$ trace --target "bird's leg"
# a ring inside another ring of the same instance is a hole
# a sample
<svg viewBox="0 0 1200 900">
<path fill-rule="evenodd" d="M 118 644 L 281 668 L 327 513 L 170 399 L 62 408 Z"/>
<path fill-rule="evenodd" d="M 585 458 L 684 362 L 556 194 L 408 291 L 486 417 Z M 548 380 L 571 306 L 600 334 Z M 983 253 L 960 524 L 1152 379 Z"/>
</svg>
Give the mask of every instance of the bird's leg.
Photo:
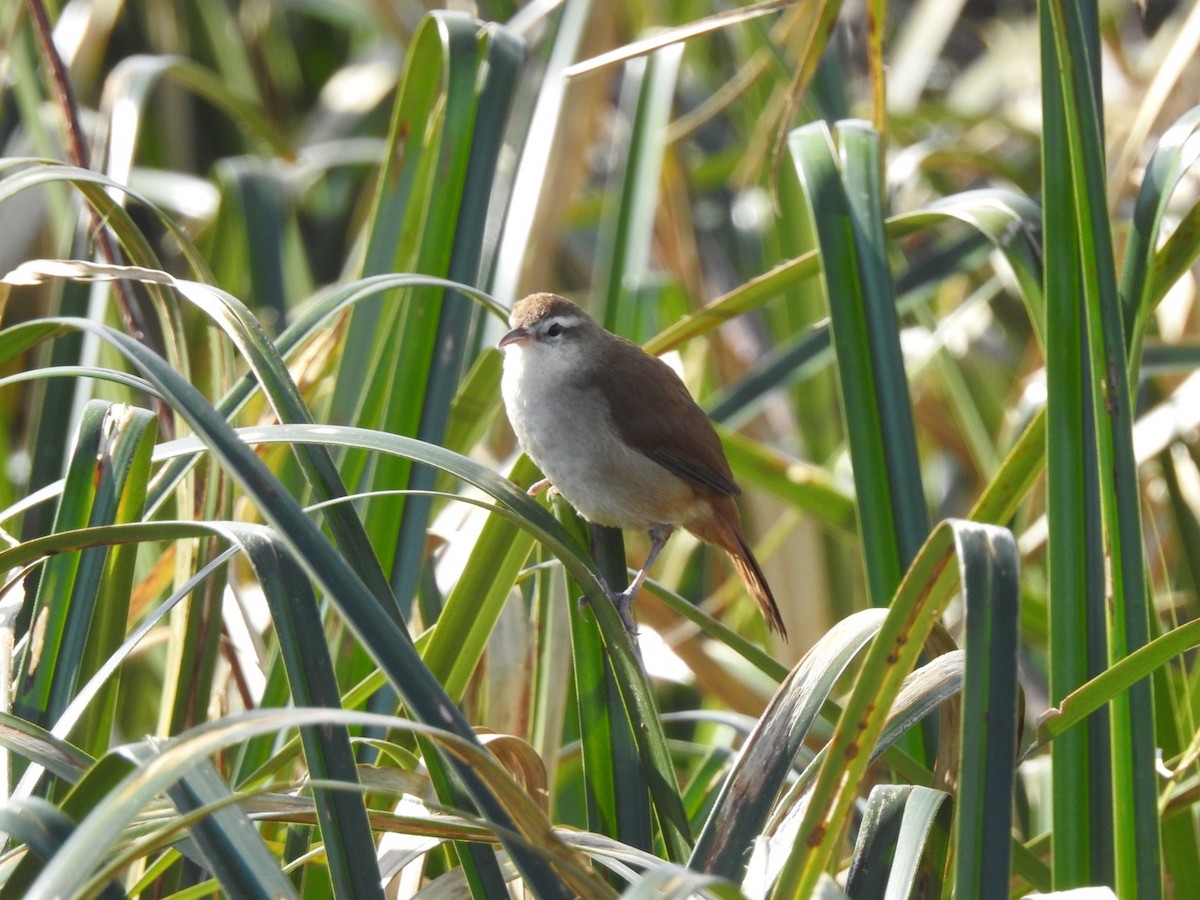
<svg viewBox="0 0 1200 900">
<path fill-rule="evenodd" d="M 529 487 L 526 493 L 530 496 L 536 496 L 547 487 L 554 488 L 549 478 L 543 478 Z"/>
<path fill-rule="evenodd" d="M 610 598 L 616 607 L 622 621 L 631 637 L 636 637 L 638 630 L 630 609 L 633 601 L 645 580 L 649 569 L 654 562 L 673 532 L 673 527 L 668 525 L 655 525 L 649 531 L 651 545 L 644 564 L 625 591 L 608 593 Z"/>
</svg>

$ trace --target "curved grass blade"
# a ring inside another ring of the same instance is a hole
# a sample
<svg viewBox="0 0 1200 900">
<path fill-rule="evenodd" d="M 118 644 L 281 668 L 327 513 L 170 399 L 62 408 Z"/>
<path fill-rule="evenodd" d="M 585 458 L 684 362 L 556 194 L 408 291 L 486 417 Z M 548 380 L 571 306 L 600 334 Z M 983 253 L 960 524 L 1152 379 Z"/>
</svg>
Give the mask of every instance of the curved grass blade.
<svg viewBox="0 0 1200 900">
<path fill-rule="evenodd" d="M 94 673 L 100 670 L 125 637 L 138 548 L 133 545 L 115 545 L 106 551 L 85 551 L 103 567 L 99 575 L 94 607 L 89 616 L 76 607 L 64 639 L 67 659 L 75 655 L 72 644 L 79 646 L 79 666 L 69 679 L 60 681 L 59 702 L 52 703 L 56 717 L 69 707 L 71 699 Z M 125 406 L 110 406 L 105 419 L 108 427 L 98 460 L 99 468 L 89 525 L 118 524 L 139 521 L 143 515 L 152 449 L 157 433 L 155 416 L 149 411 Z M 116 720 L 117 686 L 111 682 L 93 698 L 88 711 L 75 729 L 77 744 L 88 753 L 98 756 L 108 747 Z"/>
<path fill-rule="evenodd" d="M 1172 659 L 1200 644 L 1200 620 L 1193 620 L 1167 632 L 1115 663 L 1068 695 L 1039 722 L 1036 742 L 1025 751 L 1025 756 L 1056 739 L 1106 703 L 1149 675 Z"/>
<path fill-rule="evenodd" d="M 34 871 L 33 860 L 43 861 L 52 857 L 73 832 L 75 823 L 73 819 L 53 804 L 39 798 L 27 798 L 22 800 L 10 801 L 0 808 L 0 829 L 13 843 L 26 846 L 25 855 L 5 880 L 5 890 L 18 890 L 29 882 L 25 874 Z M 103 900 L 119 900 L 127 895 L 117 883 L 108 883 L 97 894 Z"/>
<path fill-rule="evenodd" d="M 219 569 L 236 552 L 236 548 L 230 548 L 216 557 L 198 571 L 151 613 L 143 618 L 124 640 L 120 647 L 113 651 L 80 689 L 48 734 L 48 739 L 58 740 L 69 734 L 79 719 L 90 706 L 92 698 L 115 673 L 121 664 L 174 606 L 190 594 L 192 590 Z M 108 541 L 126 540 L 130 530 L 141 529 L 147 536 L 156 534 L 163 522 L 147 528 L 137 524 L 85 530 L 75 533 L 92 545 Z M 75 777 L 64 776 L 62 772 L 48 766 L 44 760 L 25 753 L 32 763 L 12 794 L 18 798 L 31 796 L 44 767 L 71 784 L 83 771 L 75 772 Z M 183 537 L 179 532 L 195 535 L 208 535 L 213 529 L 191 523 L 176 523 L 178 537 Z"/>
<path fill-rule="evenodd" d="M 1017 741 L 1021 715 L 1017 683 L 1020 580 L 1017 546 L 1009 531 L 978 536 L 989 538 L 988 544 L 975 543 L 965 556 L 962 574 L 966 607 L 966 669 L 963 689 L 962 724 L 956 800 L 955 889 L 962 894 L 988 900 L 1007 897 L 1010 875 L 1013 793 L 1016 770 Z"/>
<path fill-rule="evenodd" d="M 100 121 L 107 129 L 101 140 L 107 144 L 106 173 L 116 181 L 127 182 L 132 168 L 133 158 L 150 92 L 160 83 L 168 83 L 194 93 L 225 113 L 239 128 L 253 137 L 271 154 L 286 158 L 292 156 L 292 147 L 282 136 L 283 132 L 271 124 L 260 104 L 235 92 L 218 74 L 191 60 L 171 55 L 155 56 L 140 54 L 123 58 L 109 73 L 103 89 Z"/>
<path fill-rule="evenodd" d="M 620 90 L 619 115 L 629 124 L 618 132 L 612 155 L 623 162 L 614 169 L 606 190 L 606 200 L 599 228 L 599 244 L 593 263 L 597 320 L 613 333 L 633 336 L 642 332 L 644 305 L 629 302 L 648 279 L 650 256 L 666 141 L 665 132 L 682 56 L 682 45 L 658 51 L 647 59 L 638 59 L 626 67 Z"/>
<path fill-rule="evenodd" d="M 197 282 L 176 278 L 165 272 L 135 267 L 110 266 L 79 261 L 42 261 L 25 262 L 16 272 L 23 278 L 66 277 L 85 280 L 102 279 L 131 279 L 142 283 L 161 284 L 172 287 L 217 323 L 232 341 L 268 398 L 281 421 L 312 424 L 314 420 L 282 358 L 257 319 L 242 303 L 225 291 Z M 373 591 L 384 609 L 395 610 L 395 602 L 386 578 L 377 558 L 370 551 L 371 545 L 361 521 L 350 506 L 336 503 L 326 514 L 338 547 Z M 346 490 L 332 458 L 324 448 L 315 449 L 307 445 L 297 445 L 295 453 L 319 501 L 345 497 Z"/>
<path fill-rule="evenodd" d="M 68 547 L 104 546 L 108 541 L 127 546 L 148 537 L 159 541 L 185 533 L 216 533 L 240 545 L 251 562 L 270 608 L 285 662 L 293 701 L 302 705 L 340 709 L 340 696 L 318 608 L 309 583 L 300 573 L 275 536 L 262 527 L 237 523 L 182 523 L 173 529 L 169 523 L 143 523 L 56 534 L 0 553 L 0 564 L 55 552 L 60 554 Z M 317 789 L 315 795 L 318 822 L 321 826 L 335 890 L 339 896 L 373 896 L 378 892 L 380 881 L 370 830 L 361 795 Z M 326 727 L 301 731 L 309 773 L 314 780 L 357 784 L 357 773 L 348 735 L 344 728 Z M 130 650 L 150 626 L 145 622 L 122 650 Z"/>
<path fill-rule="evenodd" d="M 484 653 L 488 641 L 519 572 L 533 546 L 533 535 L 514 520 L 499 515 L 490 517 L 483 529 L 465 568 L 447 597 L 443 615 L 432 628 L 422 649 L 422 658 L 453 698 L 460 698 Z M 536 468 L 523 456 L 509 473 L 512 482 L 520 484 L 537 480 Z"/>
<path fill-rule="evenodd" d="M 551 138 L 564 118 L 567 86 L 561 72 L 575 57 L 589 27 L 591 0 L 565 0 L 552 26 L 554 33 L 539 40 L 539 55 L 544 59 L 541 79 L 537 86 L 537 96 L 522 132 L 525 136 L 511 180 L 504 191 L 508 199 L 500 235 L 491 260 L 485 259 L 485 271 L 490 271 L 489 286 L 498 299 L 510 307 L 517 300 L 516 293 L 521 282 L 527 255 L 538 243 L 532 238 L 540 198 L 547 189 L 547 176 L 552 170 L 553 153 L 556 143 Z"/>
<path fill-rule="evenodd" d="M 906 677 L 892 706 L 878 741 L 870 754 L 870 765 L 884 759 L 893 771 L 915 783 L 931 784 L 936 776 L 896 745 L 909 730 L 961 693 L 966 656 L 960 649 L 938 654 Z M 744 884 L 748 892 L 762 895 L 778 877 L 789 855 L 797 844 L 801 823 L 815 779 L 829 753 L 829 745 L 820 749 L 780 800 L 767 827 L 769 839 L 756 845 Z"/>
<path fill-rule="evenodd" d="M 22 717 L 43 725 L 58 719 L 79 684 L 94 671 L 123 634 L 134 559 L 128 550 L 96 547 L 77 555 L 57 556 L 47 562 L 35 597 L 33 615 L 43 629 L 39 655 L 24 658 L 15 708 Z M 140 518 L 154 434 L 154 418 L 149 412 L 94 401 L 86 408 L 53 528 L 59 532 Z M 81 748 L 95 752 L 107 746 L 115 698 L 110 690 L 92 710 Z"/>
<path fill-rule="evenodd" d="M 479 28 L 473 19 L 459 12 L 434 11 L 423 18 L 408 48 L 404 74 L 394 105 L 387 151 L 365 237 L 364 276 L 399 270 L 447 276 L 457 251 L 460 264 L 473 282 L 478 273 L 461 254 L 480 236 L 459 233 L 459 216 L 481 227 L 484 216 L 469 214 L 462 203 L 486 205 L 489 194 L 466 198 L 479 101 L 477 89 L 481 73 Z M 443 434 L 449 396 L 435 409 L 428 393 L 435 375 L 439 335 L 457 355 L 470 343 L 471 318 L 450 317 L 441 291 L 407 292 L 403 304 L 376 303 L 356 308 L 347 333 L 347 346 L 357 349 L 341 357 L 331 409 L 339 421 L 410 436 Z M 398 611 L 407 616 L 424 554 L 425 502 L 418 498 L 417 518 L 406 512 L 407 502 L 367 503 L 362 513 L 365 527 L 394 592 Z M 430 487 L 427 476 L 414 484 L 410 460 L 393 456 L 369 460 L 352 453 L 342 467 L 346 482 L 363 488 Z M 453 389 L 460 376 L 458 358 L 440 390 Z M 494 152 L 495 144 L 484 135 L 480 144 Z M 450 305 L 462 313 L 461 297 Z M 500 78 L 507 78 L 508 68 L 501 65 Z M 490 177 L 490 170 L 474 177 Z"/>
<path fill-rule="evenodd" d="M 204 760 L 184 775 L 167 792 L 182 817 L 208 807 L 207 814 L 189 827 L 188 832 L 200 848 L 206 866 L 212 873 L 229 897 L 297 897 L 295 888 L 287 878 L 248 815 L 234 804 L 232 796 L 211 762 Z M 358 863 L 366 865 L 348 881 L 341 869 L 344 862 L 339 851 L 340 836 L 334 831 L 323 831 L 335 894 L 340 897 L 382 897 L 378 869 L 368 828 L 365 843 L 356 854 Z M 316 793 L 352 798 L 362 810 L 362 799 L 346 792 L 324 790 L 318 787 Z M 362 840 L 362 834 L 350 835 L 359 830 L 351 827 L 346 838 Z M 142 748 L 140 763 L 147 763 L 151 755 Z M 308 728 L 303 733 L 312 735 L 317 729 Z M 345 727 L 330 731 L 346 734 Z M 318 819 L 322 804 L 318 798 Z M 331 847 L 329 837 L 336 839 Z M 365 812 L 361 818 L 366 823 Z"/>
<path fill-rule="evenodd" d="M 1147 165 L 1134 207 L 1121 273 L 1120 293 L 1131 366 L 1131 382 L 1137 383 L 1137 367 L 1150 316 L 1160 296 L 1153 273 L 1168 204 L 1181 181 L 1197 160 L 1198 149 L 1193 139 L 1200 126 L 1200 107 L 1196 107 L 1177 120 L 1162 136 Z"/>
<path fill-rule="evenodd" d="M 947 793 L 919 786 L 877 785 L 868 796 L 847 882 L 847 891 L 851 896 L 910 897 L 919 883 L 921 890 L 931 896 L 940 894 L 949 834 L 951 804 Z"/>
<path fill-rule="evenodd" d="M 287 673 L 292 701 L 299 706 L 341 709 L 340 691 L 325 637 L 322 617 L 310 582 L 274 535 L 248 528 L 238 536 L 267 599 Z M 330 789 L 314 788 L 316 810 L 335 895 L 343 898 L 382 897 L 381 879 L 371 830 L 362 794 Z M 355 785 L 358 781 L 355 761 L 348 733 L 344 727 L 325 726 L 300 730 L 310 777 L 316 781 Z"/>
<path fill-rule="evenodd" d="M 563 73 L 564 78 L 577 77 L 608 66 L 634 59 L 654 52 L 674 44 L 774 12 L 794 4 L 798 0 L 763 0 L 745 7 L 720 12 L 679 27 L 660 32 L 599 56 L 569 66 Z"/>
<path fill-rule="evenodd" d="M 65 782 L 74 783 L 94 761 L 92 757 L 68 743 L 63 739 L 25 720 L 7 713 L 0 713 L 0 746 L 8 753 L 14 753 L 34 764 L 43 767 Z M 17 790 L 6 799 L 10 801 L 27 799 L 30 795 Z"/>
<path fill-rule="evenodd" d="M 375 431 L 346 427 L 292 425 L 238 429 L 235 433 L 247 442 L 290 441 L 321 443 L 398 454 L 449 473 L 484 491 L 518 514 L 520 525 L 556 555 L 590 600 L 589 609 L 598 622 L 608 664 L 612 664 L 625 715 L 638 723 L 633 732 L 639 757 L 646 771 L 657 773 L 648 781 L 666 841 L 676 841 L 676 854 L 688 855 L 688 826 L 674 778 L 673 767 L 646 675 L 633 651 L 623 624 L 588 562 L 588 556 L 577 539 L 568 533 L 552 515 L 522 490 L 487 467 L 457 453 L 413 439 Z M 160 456 L 198 452 L 203 448 L 196 439 L 182 439 L 160 449 Z"/>
<path fill-rule="evenodd" d="M 805 655 L 780 686 L 743 747 L 736 763 L 726 778 L 695 845 L 688 867 L 730 878 L 741 876 L 745 859 L 771 813 L 781 787 L 808 732 L 841 674 L 882 625 L 885 614 L 881 609 L 861 611 L 838 623 Z"/>
<path fill-rule="evenodd" d="M 512 810 L 527 832 L 534 823 L 543 820 L 534 803 L 475 739 L 393 717 L 340 710 L 299 708 L 287 710 L 260 710 L 246 712 L 231 720 L 222 720 L 195 728 L 163 743 L 147 763 L 138 766 L 118 751 L 100 760 L 94 770 L 112 769 L 96 786 L 103 796 L 82 816 L 74 832 L 31 886 L 29 896 L 66 894 L 85 874 L 101 866 L 126 826 L 156 796 L 167 789 L 196 765 L 197 761 L 252 736 L 292 728 L 331 725 L 341 726 L 364 725 L 401 729 L 430 736 L 456 755 Z M 611 892 L 584 868 L 575 865 L 573 853 L 547 828 L 527 839 L 539 843 L 538 858 L 553 858 L 557 869 L 564 872 L 579 895 L 587 898 L 611 896 Z M 501 840 L 512 846 L 520 842 L 515 835 L 500 831 Z"/>
<path fill-rule="evenodd" d="M 281 535 L 288 548 L 337 607 L 413 713 L 423 721 L 429 721 L 473 741 L 472 728 L 416 654 L 410 638 L 378 604 L 372 593 L 287 493 L 279 489 L 278 483 L 258 458 L 238 438 L 204 398 L 159 357 L 125 335 L 90 322 L 76 320 L 66 324 L 93 331 L 125 354 L 189 422 Z M 561 880 L 543 861 L 506 839 L 509 851 L 530 883 L 556 897 L 564 894 Z M 503 830 L 511 820 L 508 812 L 469 768 L 457 763 L 454 768 L 485 816 Z M 511 484 L 506 490 L 520 494 Z"/>
</svg>

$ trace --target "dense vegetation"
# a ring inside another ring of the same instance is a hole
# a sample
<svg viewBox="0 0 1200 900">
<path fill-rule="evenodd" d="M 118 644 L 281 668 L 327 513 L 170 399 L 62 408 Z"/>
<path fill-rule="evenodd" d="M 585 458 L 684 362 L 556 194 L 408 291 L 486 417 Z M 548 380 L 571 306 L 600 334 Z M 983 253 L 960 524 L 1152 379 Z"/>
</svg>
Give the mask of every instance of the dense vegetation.
<svg viewBox="0 0 1200 900">
<path fill-rule="evenodd" d="M 644 3 L 477 3 L 476 17 L 412 3 L 24 3 L 1 8 L 0 411 L 6 477 L 0 481 L 0 823 L 4 896 L 382 896 L 498 896 L 521 883 L 535 896 L 1006 896 L 1092 885 L 1151 899 L 1200 882 L 1197 582 L 1200 575 L 1200 315 L 1197 308 L 1200 5 L 948 2 Z M 634 609 L 642 630 L 635 646 L 602 593 L 645 554 L 645 536 L 589 530 L 562 500 L 526 496 L 538 472 L 518 454 L 499 403 L 500 336 L 507 306 L 528 290 L 558 290 L 676 366 L 717 424 L 741 487 L 747 531 L 782 606 L 791 642 L 770 635 L 722 555 L 677 534 Z"/>
</svg>

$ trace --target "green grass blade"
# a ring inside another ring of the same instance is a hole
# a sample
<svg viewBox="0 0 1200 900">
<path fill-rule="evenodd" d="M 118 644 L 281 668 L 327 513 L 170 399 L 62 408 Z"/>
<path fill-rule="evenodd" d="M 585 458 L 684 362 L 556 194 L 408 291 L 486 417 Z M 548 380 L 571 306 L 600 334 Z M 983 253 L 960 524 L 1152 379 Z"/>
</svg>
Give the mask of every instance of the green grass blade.
<svg viewBox="0 0 1200 900">
<path fill-rule="evenodd" d="M 1121 299 L 1132 368 L 1131 379 L 1137 381 L 1137 365 L 1151 314 L 1160 296 L 1153 274 L 1168 205 L 1176 189 L 1197 158 L 1193 138 L 1200 126 L 1200 107 L 1196 107 L 1177 120 L 1162 136 L 1147 166 L 1133 211 L 1121 274 Z"/>
<path fill-rule="evenodd" d="M 674 46 L 658 51 L 650 58 L 633 60 L 626 66 L 619 104 L 622 117 L 629 121 L 628 130 L 613 155 L 624 162 L 612 173 L 609 199 L 600 226 L 600 242 L 595 261 L 595 318 L 613 333 L 630 336 L 639 334 L 642 326 L 639 304 L 629 302 L 650 275 L 649 262 L 665 147 L 665 128 L 682 55 L 682 46 Z"/>
<path fill-rule="evenodd" d="M 533 536 L 509 519 L 494 515 L 487 521 L 464 570 L 447 597 L 443 613 L 432 629 L 422 651 L 422 658 L 452 697 L 460 699 L 486 649 L 487 643 L 518 574 L 533 545 Z M 532 483 L 538 476 L 532 463 L 523 457 L 509 475 L 516 484 Z"/>
<path fill-rule="evenodd" d="M 1062 700 L 1038 726 L 1036 747 L 1057 740 L 1089 715 L 1172 659 L 1200 643 L 1200 620 L 1194 620 L 1169 631 L 1133 652 L 1084 684 Z"/>
<path fill-rule="evenodd" d="M 917 885 L 935 895 L 940 892 L 948 838 L 951 803 L 948 794 L 919 786 L 879 785 L 873 788 L 867 799 L 847 883 L 847 891 L 851 896 L 910 897 Z"/>
<path fill-rule="evenodd" d="M 870 200 L 852 201 L 847 195 L 830 132 L 822 122 L 796 129 L 790 140 L 792 156 L 805 189 L 810 215 L 817 231 L 840 378 L 842 400 L 855 479 L 863 557 L 873 604 L 883 605 L 900 580 L 909 551 L 901 544 L 914 534 L 925 513 L 909 507 L 907 500 L 915 485 L 919 495 L 920 477 L 904 467 L 915 458 L 906 383 L 900 358 L 890 280 L 880 245 L 874 241 L 880 232 L 879 223 L 865 218 Z M 892 425 L 908 420 L 907 430 L 892 434 L 884 416 L 884 403 L 893 390 L 905 395 L 900 410 L 890 405 L 888 416 L 897 416 Z M 892 350 L 884 353 L 889 322 L 872 320 L 884 310 L 890 318 Z M 900 484 L 905 484 L 903 497 L 894 495 Z"/>
<path fill-rule="evenodd" d="M 880 417 L 878 427 L 885 447 L 886 474 L 893 498 L 894 532 L 902 568 L 907 566 L 924 542 L 930 529 L 917 450 L 911 402 L 899 339 L 900 328 L 887 258 L 881 137 L 865 123 L 850 121 L 837 124 L 835 133 L 855 234 L 856 252 L 867 331 L 856 339 L 866 341 Z M 834 325 L 835 343 L 844 348 L 853 335 L 839 337 Z M 837 297 L 837 292 L 831 289 L 827 295 Z M 818 237 L 823 232 L 818 222 Z"/>
<path fill-rule="evenodd" d="M 100 547 L 82 553 L 55 557 L 47 562 L 40 580 L 31 615 L 32 626 L 42 633 L 38 654 L 25 655 L 18 678 L 18 693 L 13 707 L 20 716 L 43 726 L 56 719 L 68 702 L 75 685 L 75 675 L 83 665 L 86 638 L 95 605 L 107 552 Z M 112 520 L 120 497 L 120 489 L 103 476 L 112 472 L 112 445 L 107 442 L 106 433 L 117 425 L 109 404 L 96 400 L 86 407 L 69 464 L 64 491 L 54 520 L 54 532 L 63 532 Z M 104 479 L 106 491 L 99 490 Z"/>
<path fill-rule="evenodd" d="M 1017 735 L 1022 710 L 1018 700 L 1018 608 L 1020 595 L 1019 564 L 1016 544 L 1009 532 L 995 532 L 988 547 L 979 546 L 963 558 L 963 577 L 966 601 L 966 669 L 963 690 L 961 738 L 956 806 L 955 885 L 958 891 L 983 900 L 1008 896 L 1012 823 L 1012 800 L 1016 768 Z"/>
<path fill-rule="evenodd" d="M 211 811 L 188 830 L 202 851 L 205 864 L 215 876 L 229 897 L 296 897 L 296 893 L 248 815 L 237 807 L 228 803 L 230 796 L 228 789 L 211 763 L 203 762 L 184 775 L 168 792 L 177 809 L 185 816 L 198 809 L 226 802 L 221 808 Z M 365 870 L 356 886 L 365 893 L 358 895 L 338 892 L 337 896 L 381 896 L 378 872 L 373 853 L 362 854 L 370 857 L 369 867 L 376 869 L 373 883 Z M 331 869 L 338 865 L 336 851 L 330 855 Z"/>
<path fill-rule="evenodd" d="M 241 540 L 270 608 L 294 703 L 301 706 L 340 709 L 341 697 L 312 584 L 275 538 L 249 532 Z M 362 796 L 355 792 L 315 788 L 314 797 L 335 897 L 382 897 L 381 882 L 370 826 Z M 328 726 L 300 731 L 311 780 L 356 785 L 358 779 L 347 729 Z"/>
<path fill-rule="evenodd" d="M 1061 240 L 1048 241 L 1045 248 L 1047 423 L 1047 475 L 1048 559 L 1050 603 L 1050 702 L 1055 703 L 1087 680 L 1107 656 L 1103 628 L 1102 597 L 1088 595 L 1097 586 L 1090 573 L 1103 572 L 1104 562 L 1095 470 L 1087 465 L 1094 440 L 1089 389 L 1093 383 L 1084 322 L 1079 219 L 1070 188 L 1073 180 L 1064 98 L 1069 96 L 1059 73 L 1071 64 L 1060 56 L 1053 38 L 1052 3 L 1041 3 L 1043 98 L 1044 234 L 1064 236 Z M 1090 728 L 1077 729 L 1053 745 L 1052 805 L 1054 812 L 1053 872 L 1055 888 L 1077 887 L 1104 880 L 1103 868 L 1111 859 L 1111 799 L 1105 796 L 1108 773 L 1106 722 L 1095 720 Z"/>
<path fill-rule="evenodd" d="M 479 75 L 483 83 L 471 99 L 476 106 L 469 111 L 474 117 L 469 158 L 463 163 L 462 190 L 454 220 L 453 250 L 444 272 L 451 280 L 477 285 L 482 279 L 481 266 L 494 179 L 524 58 L 524 42 L 504 27 L 492 25 L 485 29 L 479 41 Z M 462 294 L 449 291 L 442 300 L 432 347 L 434 364 L 430 366 L 416 437 L 430 443 L 443 445 L 453 402 L 473 354 L 477 352 L 482 324 L 481 309 Z M 413 496 L 403 504 L 392 580 L 401 599 L 414 595 L 425 553 L 425 538 L 433 500 L 428 496 Z M 434 472 L 419 466 L 410 475 L 409 487 L 414 490 L 426 490 L 434 486 Z M 455 103 L 453 94 L 446 101 Z"/>
<path fill-rule="evenodd" d="M 233 720 L 220 720 L 192 730 L 163 743 L 148 765 L 136 765 L 122 752 L 111 753 L 98 762 L 76 789 L 80 801 L 79 826 L 30 887 L 30 894 L 55 895 L 69 891 L 83 875 L 101 866 L 126 826 L 143 807 L 194 767 L 198 760 L 252 736 L 286 729 L 331 725 L 339 726 L 366 725 L 399 728 L 432 737 L 455 753 L 503 803 L 517 815 L 527 831 L 539 817 L 531 800 L 474 738 L 391 717 L 339 710 L 298 708 L 289 710 L 261 710 L 249 712 Z M 589 897 L 611 896 L 602 883 L 573 861 L 568 849 L 565 856 L 551 849 L 560 840 L 547 828 L 536 836 L 544 854 L 553 851 L 578 896 Z"/>
<path fill-rule="evenodd" d="M 90 525 L 139 521 L 143 513 L 152 448 L 157 433 L 155 416 L 147 410 L 120 406 L 109 408 L 107 421 L 111 422 L 96 491 L 105 501 L 93 505 Z M 97 594 L 95 608 L 90 617 L 75 614 L 77 626 L 86 627 L 84 651 L 72 685 L 64 685 L 64 697 L 77 696 L 80 688 L 105 662 L 124 639 L 129 615 L 129 599 L 134 580 L 137 546 L 120 544 L 108 550 Z M 92 755 L 98 756 L 108 747 L 115 721 L 117 697 L 116 684 L 111 684 L 95 696 L 75 733 L 76 744 Z M 55 709 L 65 712 L 66 705 L 55 704 Z"/>
<path fill-rule="evenodd" d="M 1150 612 L 1143 555 L 1138 475 L 1132 436 L 1133 417 L 1123 311 L 1118 293 L 1105 195 L 1103 112 L 1100 97 L 1099 27 L 1094 14 L 1067 3 L 1050 3 L 1051 33 L 1061 65 L 1055 87 L 1061 89 L 1075 219 L 1092 373 L 1090 395 L 1095 422 L 1096 476 L 1104 524 L 1111 597 L 1109 601 L 1108 660 L 1118 661 L 1150 640 Z M 1162 896 L 1156 794 L 1153 701 L 1150 681 L 1138 684 L 1112 702 L 1112 815 L 1114 886 L 1119 894 L 1137 893 L 1144 897 Z"/>
</svg>

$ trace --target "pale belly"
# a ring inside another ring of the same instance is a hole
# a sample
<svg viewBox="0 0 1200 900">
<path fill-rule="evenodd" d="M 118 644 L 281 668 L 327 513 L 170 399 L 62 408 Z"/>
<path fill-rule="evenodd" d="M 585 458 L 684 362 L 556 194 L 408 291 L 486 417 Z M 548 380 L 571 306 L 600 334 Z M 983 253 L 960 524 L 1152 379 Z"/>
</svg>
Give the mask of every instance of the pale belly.
<svg viewBox="0 0 1200 900">
<path fill-rule="evenodd" d="M 506 364 L 502 388 L 511 423 L 522 447 L 566 499 L 587 519 L 597 524 L 644 531 L 656 525 L 683 525 L 698 513 L 696 493 L 688 483 L 621 441 L 611 423 L 608 407 L 598 393 L 583 391 L 563 382 L 550 386 L 528 383 L 519 367 Z"/>
</svg>

